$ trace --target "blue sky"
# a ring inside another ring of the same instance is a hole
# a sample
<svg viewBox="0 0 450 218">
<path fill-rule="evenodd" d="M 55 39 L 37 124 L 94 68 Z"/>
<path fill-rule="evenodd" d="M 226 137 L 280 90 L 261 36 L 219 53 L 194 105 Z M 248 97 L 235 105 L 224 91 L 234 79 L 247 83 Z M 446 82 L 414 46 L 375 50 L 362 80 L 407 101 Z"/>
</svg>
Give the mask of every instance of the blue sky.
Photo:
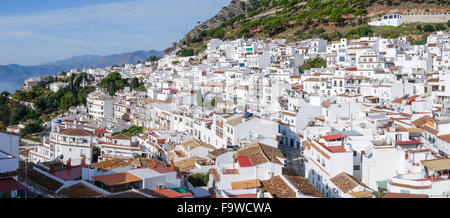
<svg viewBox="0 0 450 218">
<path fill-rule="evenodd" d="M 178 41 L 186 34 L 186 23 L 189 30 L 196 26 L 198 21 L 204 21 L 216 14 L 223 7 L 229 4 L 230 0 L 38 0 L 1 0 L 0 13 L 0 65 L 12 64 L 31 65 L 40 64 L 79 55 L 104 55 L 141 50 L 162 50 L 171 46 L 171 42 Z"/>
</svg>

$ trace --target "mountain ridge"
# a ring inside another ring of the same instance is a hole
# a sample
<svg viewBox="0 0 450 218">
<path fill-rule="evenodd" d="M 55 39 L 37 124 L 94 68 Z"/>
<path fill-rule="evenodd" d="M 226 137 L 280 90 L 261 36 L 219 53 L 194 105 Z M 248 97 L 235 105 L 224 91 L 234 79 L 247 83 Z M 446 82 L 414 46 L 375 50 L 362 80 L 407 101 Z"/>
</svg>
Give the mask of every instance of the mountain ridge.
<svg viewBox="0 0 450 218">
<path fill-rule="evenodd" d="M 81 69 L 91 67 L 104 67 L 116 65 L 131 64 L 135 64 L 139 61 L 144 61 L 153 56 L 161 56 L 166 53 L 162 51 L 150 50 L 148 51 L 141 50 L 137 51 L 103 56 L 97 55 L 82 55 L 38 65 L 22 65 L 16 64 L 0 65 L 0 75 L 3 79 L 0 83 L 0 90 L 13 91 L 20 88 L 24 80 L 30 77 L 39 76 L 46 76 L 58 74 L 62 71 L 68 71 L 72 69 Z"/>
</svg>

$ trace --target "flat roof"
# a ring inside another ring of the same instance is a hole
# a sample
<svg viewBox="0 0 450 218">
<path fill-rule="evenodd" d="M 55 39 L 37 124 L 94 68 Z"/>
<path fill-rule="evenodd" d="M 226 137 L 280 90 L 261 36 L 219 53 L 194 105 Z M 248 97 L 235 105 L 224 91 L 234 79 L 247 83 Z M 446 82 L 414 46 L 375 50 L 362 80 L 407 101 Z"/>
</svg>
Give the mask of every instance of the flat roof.
<svg viewBox="0 0 450 218">
<path fill-rule="evenodd" d="M 252 188 L 261 187 L 261 184 L 259 180 L 257 179 L 251 179 L 249 180 L 245 180 L 241 181 L 231 182 L 232 189 L 243 189 Z"/>
<path fill-rule="evenodd" d="M 341 139 L 341 138 L 345 138 L 346 137 L 342 134 L 338 134 L 334 135 L 330 135 L 324 136 L 322 138 L 327 141 Z"/>
<path fill-rule="evenodd" d="M 0 180 L 0 193 L 8 192 L 16 190 L 22 190 L 26 188 L 21 184 L 15 180 L 13 179 L 2 179 L 4 180 Z"/>
<path fill-rule="evenodd" d="M 159 190 L 151 190 L 159 194 L 169 198 L 178 198 L 189 197 L 193 197 L 193 195 L 192 194 L 188 192 L 186 193 L 182 193 L 175 191 L 171 189 L 163 189 Z"/>
<path fill-rule="evenodd" d="M 142 168 L 140 169 L 136 169 L 128 171 L 130 173 L 138 177 L 143 179 L 147 178 L 158 177 L 156 176 L 161 176 L 162 174 L 154 170 L 147 168 Z"/>
<path fill-rule="evenodd" d="M 109 186 L 120 185 L 134 182 L 141 181 L 142 179 L 128 172 L 121 172 L 123 173 L 118 173 L 100 176 L 95 176 L 93 177 L 94 179 L 103 183 Z"/>
</svg>

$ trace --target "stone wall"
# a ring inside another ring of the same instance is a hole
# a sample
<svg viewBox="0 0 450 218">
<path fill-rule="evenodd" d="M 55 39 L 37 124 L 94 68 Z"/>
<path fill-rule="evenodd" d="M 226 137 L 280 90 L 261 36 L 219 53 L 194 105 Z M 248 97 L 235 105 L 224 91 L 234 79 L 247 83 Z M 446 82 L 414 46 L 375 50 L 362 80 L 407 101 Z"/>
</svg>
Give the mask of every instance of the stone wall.
<svg viewBox="0 0 450 218">
<path fill-rule="evenodd" d="M 404 13 L 402 19 L 403 23 L 412 23 L 416 22 L 429 23 L 444 23 L 450 20 L 450 13 L 434 13 L 430 12 L 428 13 Z"/>
</svg>

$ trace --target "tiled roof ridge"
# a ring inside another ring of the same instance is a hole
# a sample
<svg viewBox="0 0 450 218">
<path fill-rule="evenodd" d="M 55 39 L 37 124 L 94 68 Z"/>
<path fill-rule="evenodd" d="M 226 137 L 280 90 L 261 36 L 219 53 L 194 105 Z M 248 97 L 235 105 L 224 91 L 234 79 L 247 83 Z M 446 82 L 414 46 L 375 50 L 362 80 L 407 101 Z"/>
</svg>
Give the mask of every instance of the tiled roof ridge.
<svg viewBox="0 0 450 218">
<path fill-rule="evenodd" d="M 262 144 L 258 142 L 257 141 L 257 146 L 258 146 L 260 151 L 266 159 L 267 161 L 272 162 L 264 151 L 263 147 L 262 149 Z"/>
</svg>

